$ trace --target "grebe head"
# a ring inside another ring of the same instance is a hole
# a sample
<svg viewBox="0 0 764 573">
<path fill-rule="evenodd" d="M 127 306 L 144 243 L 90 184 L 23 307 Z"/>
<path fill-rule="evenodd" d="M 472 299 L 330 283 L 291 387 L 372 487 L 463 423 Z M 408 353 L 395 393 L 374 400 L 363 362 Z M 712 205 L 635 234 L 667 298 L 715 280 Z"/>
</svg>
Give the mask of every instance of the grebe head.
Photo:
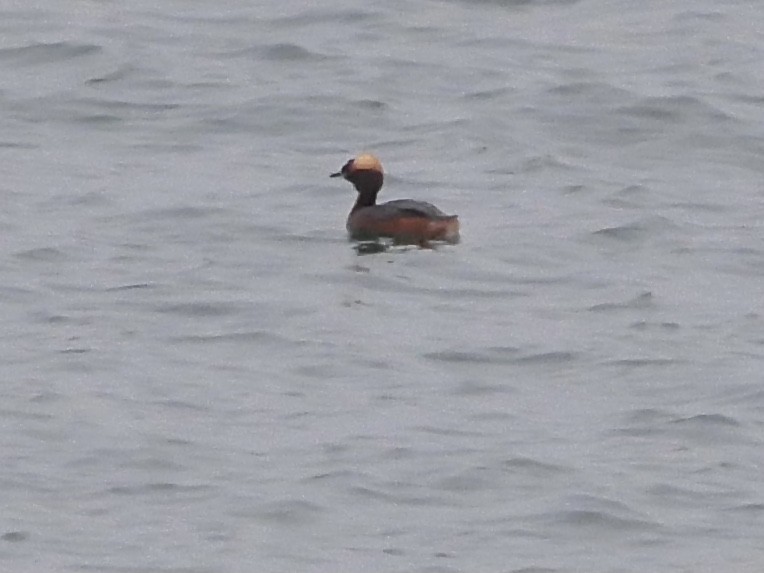
<svg viewBox="0 0 764 573">
<path fill-rule="evenodd" d="M 351 182 L 359 193 L 366 194 L 376 195 L 382 186 L 384 177 L 381 163 L 373 154 L 362 154 L 355 158 L 348 161 L 339 172 L 331 174 L 330 177 L 342 177 Z"/>
</svg>

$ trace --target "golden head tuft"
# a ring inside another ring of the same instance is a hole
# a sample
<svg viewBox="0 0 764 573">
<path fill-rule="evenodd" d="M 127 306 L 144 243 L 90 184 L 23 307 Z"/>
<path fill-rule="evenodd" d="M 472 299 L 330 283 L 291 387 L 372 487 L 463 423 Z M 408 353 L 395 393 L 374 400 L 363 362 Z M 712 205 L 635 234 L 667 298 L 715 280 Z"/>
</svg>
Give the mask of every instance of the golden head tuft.
<svg viewBox="0 0 764 573">
<path fill-rule="evenodd" d="M 379 172 L 381 174 L 383 173 L 383 169 L 381 163 L 377 157 L 371 154 L 362 154 L 354 158 L 352 166 L 353 170 L 367 170 Z"/>
</svg>

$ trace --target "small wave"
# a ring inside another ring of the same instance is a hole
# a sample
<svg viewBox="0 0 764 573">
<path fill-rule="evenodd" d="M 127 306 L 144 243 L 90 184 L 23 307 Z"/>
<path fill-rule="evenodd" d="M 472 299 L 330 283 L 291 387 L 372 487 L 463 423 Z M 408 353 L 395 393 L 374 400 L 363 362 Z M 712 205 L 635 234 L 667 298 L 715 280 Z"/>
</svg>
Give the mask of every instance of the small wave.
<svg viewBox="0 0 764 573">
<path fill-rule="evenodd" d="M 662 124 L 669 122 L 678 123 L 692 120 L 694 122 L 701 118 L 723 121 L 732 120 L 731 116 L 695 97 L 687 96 L 668 96 L 666 97 L 657 97 L 643 98 L 633 104 L 617 108 L 617 112 L 624 116 L 658 121 Z"/>
<path fill-rule="evenodd" d="M 25 302 L 35 300 L 37 296 L 34 290 L 30 289 L 13 286 L 0 285 L 0 296 L 5 302 L 14 301 Z M 43 319 L 47 318 L 47 313 Z"/>
<path fill-rule="evenodd" d="M 340 470 L 334 470 L 315 474 L 302 478 L 300 481 L 304 483 L 323 482 L 323 481 L 347 483 L 349 481 L 363 478 L 364 476 L 358 472 L 345 469 Z"/>
<path fill-rule="evenodd" d="M 632 223 L 613 227 L 606 227 L 593 232 L 594 235 L 616 240 L 629 242 L 641 238 L 644 234 L 644 227 L 638 223 Z"/>
<path fill-rule="evenodd" d="M 120 468 L 141 470 L 144 471 L 184 471 L 188 467 L 174 462 L 164 457 L 158 456 L 147 456 L 145 457 L 135 458 L 131 457 L 125 461 L 121 461 L 117 464 Z M 97 456 L 87 461 L 91 462 L 103 461 Z"/>
<path fill-rule="evenodd" d="M 492 363 L 504 363 L 516 361 L 516 354 L 520 351 L 516 348 L 508 347 L 491 349 L 487 353 L 465 351 L 451 350 L 432 352 L 423 354 L 424 357 L 431 360 L 455 363 L 475 364 Z"/>
<path fill-rule="evenodd" d="M 553 351 L 529 355 L 518 358 L 515 362 L 519 364 L 540 364 L 544 365 L 549 364 L 557 364 L 570 362 L 576 360 L 578 357 L 578 353 L 563 351 Z"/>
<path fill-rule="evenodd" d="M 335 27 L 345 24 L 353 24 L 377 20 L 381 16 L 373 10 L 351 9 L 345 9 L 336 11 L 322 5 L 321 9 L 304 9 L 298 14 L 271 19 L 269 23 L 275 27 L 290 28 L 297 28 L 306 25 L 313 25 L 320 22 L 330 23 Z"/>
<path fill-rule="evenodd" d="M 746 437 L 741 434 L 742 424 L 734 418 L 718 413 L 680 417 L 665 411 L 653 409 L 637 410 L 629 415 L 624 426 L 612 432 L 616 435 L 639 437 L 658 435 L 671 435 L 685 440 L 700 441 L 707 444 L 716 442 L 727 443 L 731 441 L 738 442 L 746 441 Z"/>
<path fill-rule="evenodd" d="M 53 94 L 55 95 L 28 99 L 20 108 L 21 114 L 33 121 L 44 121 L 83 124 L 95 127 L 109 128 L 117 123 L 130 120 L 155 120 L 161 115 L 180 108 L 180 104 L 172 103 L 153 103 L 128 101 L 121 99 L 109 99 L 98 97 L 80 97 L 72 98 L 65 94 Z"/>
<path fill-rule="evenodd" d="M 29 533 L 22 531 L 9 531 L 0 536 L 1 540 L 9 542 L 17 542 L 26 541 L 29 537 Z"/>
<path fill-rule="evenodd" d="M 195 344 L 226 343 L 232 342 L 259 343 L 268 342 L 281 345 L 287 344 L 299 344 L 301 343 L 289 340 L 270 332 L 262 331 L 251 331 L 247 332 L 241 332 L 217 334 L 205 335 L 185 335 L 168 338 L 170 342 Z"/>
<path fill-rule="evenodd" d="M 371 111 L 383 111 L 389 109 L 390 106 L 386 103 L 380 100 L 372 99 L 361 99 L 357 100 L 351 100 L 350 105 L 354 107 L 362 110 Z"/>
<path fill-rule="evenodd" d="M 454 351 L 442 351 L 438 352 L 426 353 L 423 356 L 428 359 L 433 360 L 446 362 L 469 363 L 487 363 L 492 362 L 492 358 L 474 352 Z"/>
<path fill-rule="evenodd" d="M 670 365 L 683 363 L 684 361 L 675 359 L 663 358 L 629 358 L 627 359 L 620 359 L 609 361 L 606 364 L 619 367 L 638 368 L 649 367 L 660 367 Z"/>
<path fill-rule="evenodd" d="M 471 437 L 480 437 L 485 435 L 482 432 L 465 430 L 462 429 L 437 427 L 428 425 L 426 426 L 420 426 L 416 427 L 416 430 L 429 434 L 441 436 Z"/>
<path fill-rule="evenodd" d="M 5 149 L 25 149 L 29 150 L 32 149 L 36 149 L 40 146 L 31 144 L 15 141 L 0 141 L 0 148 Z"/>
<path fill-rule="evenodd" d="M 182 105 L 175 103 L 152 103 L 129 101 L 122 99 L 110 99 L 100 98 L 85 97 L 75 99 L 73 103 L 89 108 L 99 108 L 108 112 L 114 111 L 119 112 L 126 111 L 131 112 L 133 111 L 142 113 L 153 114 L 179 109 Z M 99 115 L 117 115 L 115 114 L 104 113 Z"/>
<path fill-rule="evenodd" d="M 686 22 L 694 25 L 698 23 L 707 22 L 723 22 L 726 18 L 724 13 L 717 11 L 702 11 L 693 9 L 677 13 L 672 17 L 672 21 L 678 23 L 682 23 Z"/>
<path fill-rule="evenodd" d="M 20 259 L 41 262 L 57 262 L 65 260 L 68 258 L 61 250 L 51 247 L 42 247 L 22 251 L 15 253 L 15 257 Z"/>
<path fill-rule="evenodd" d="M 84 82 L 86 85 L 95 86 L 115 82 L 129 78 L 131 74 L 133 74 L 136 69 L 131 66 L 124 66 L 112 72 L 92 77 Z"/>
<path fill-rule="evenodd" d="M 293 499 L 288 499 L 264 504 L 259 507 L 241 511 L 235 511 L 234 515 L 246 517 L 252 517 L 272 524 L 292 527 L 309 524 L 316 520 L 320 514 L 324 512 L 323 508 L 319 505 L 301 500 Z"/>
<path fill-rule="evenodd" d="M 470 380 L 463 382 L 454 390 L 453 394 L 459 396 L 489 396 L 495 394 L 501 394 L 510 392 L 514 392 L 514 389 L 504 384 L 494 384 L 481 381 Z"/>
<path fill-rule="evenodd" d="M 359 486 L 349 488 L 350 493 L 367 500 L 373 500 L 388 503 L 394 506 L 409 506 L 418 507 L 437 506 L 452 505 L 451 496 L 440 496 L 408 495 L 401 493 L 391 493 L 380 490 L 382 489 Z M 405 484 L 393 484 L 402 488 Z"/>
<path fill-rule="evenodd" d="M 0 415 L 5 419 L 9 419 L 43 421 L 49 421 L 54 419 L 54 416 L 50 414 L 45 414 L 25 411 L 12 409 L 0 409 Z"/>
<path fill-rule="evenodd" d="M 650 322 L 642 320 L 631 324 L 628 328 L 638 331 L 648 331 L 652 330 L 671 331 L 675 331 L 681 328 L 680 324 L 675 322 Z"/>
<path fill-rule="evenodd" d="M 225 316 L 236 314 L 241 310 L 241 306 L 237 304 L 224 302 L 187 302 L 183 303 L 167 303 L 158 305 L 154 308 L 155 312 L 181 315 L 191 317 L 202 317 Z"/>
<path fill-rule="evenodd" d="M 600 312 L 621 310 L 644 309 L 654 308 L 653 296 L 650 291 L 646 291 L 626 301 L 617 303 L 602 303 L 591 306 L 588 310 L 595 312 Z"/>
<path fill-rule="evenodd" d="M 588 510 L 571 510 L 560 512 L 550 516 L 554 521 L 573 526 L 604 531 L 647 530 L 655 528 L 656 524 L 646 520 L 620 517 L 608 512 Z"/>
<path fill-rule="evenodd" d="M 518 173 L 526 173 L 545 172 L 550 170 L 567 171 L 572 171 L 573 167 L 562 160 L 552 155 L 547 154 L 540 156 L 532 157 L 523 161 L 517 170 Z"/>
<path fill-rule="evenodd" d="M 660 483 L 647 488 L 646 493 L 659 499 L 661 503 L 670 503 L 673 505 L 684 505 L 688 507 L 694 507 L 705 504 L 710 496 L 718 497 L 718 491 L 698 490 L 687 487 L 681 487 L 667 483 Z"/>
<path fill-rule="evenodd" d="M 183 400 L 175 399 L 170 399 L 166 400 L 159 400 L 155 402 L 165 408 L 176 410 L 185 410 L 197 413 L 200 412 L 209 412 L 209 408 Z"/>
<path fill-rule="evenodd" d="M 212 207 L 179 206 L 175 207 L 152 209 L 140 211 L 127 216 L 137 221 L 147 221 L 145 220 L 159 221 L 167 219 L 174 220 L 195 220 L 226 212 L 223 209 Z"/>
<path fill-rule="evenodd" d="M 759 515 L 764 514 L 764 503 L 748 503 L 729 508 L 729 511 Z"/>
<path fill-rule="evenodd" d="M 276 44 L 267 48 L 264 52 L 264 56 L 269 60 L 278 62 L 287 61 L 306 61 L 323 59 L 324 57 L 301 46 L 289 43 Z"/>
<path fill-rule="evenodd" d="M 440 479 L 434 486 L 436 489 L 451 492 L 465 492 L 484 491 L 490 489 L 498 489 L 501 487 L 499 483 L 487 479 L 484 474 L 487 473 L 478 468 L 472 468 L 457 474 Z"/>
<path fill-rule="evenodd" d="M 644 408 L 642 409 L 634 410 L 627 415 L 627 421 L 629 424 L 650 425 L 655 425 L 661 423 L 665 423 L 672 420 L 673 416 L 670 412 L 653 408 Z"/>
<path fill-rule="evenodd" d="M 554 351 L 520 356 L 518 348 L 490 348 L 483 352 L 457 351 L 443 351 L 427 353 L 423 355 L 427 359 L 447 362 L 472 364 L 516 364 L 520 365 L 539 364 L 558 364 L 572 361 L 578 358 L 578 353 L 563 351 Z"/>
<path fill-rule="evenodd" d="M 510 90 L 507 88 L 498 88 L 496 89 L 482 90 L 469 92 L 464 95 L 464 99 L 471 100 L 483 101 L 487 100 L 490 101 L 499 99 L 510 94 Z"/>
<path fill-rule="evenodd" d="M 129 284 L 113 287 L 105 288 L 105 292 L 116 292 L 134 290 L 139 290 L 146 289 L 155 288 L 153 284 L 147 283 L 133 283 Z"/>
<path fill-rule="evenodd" d="M 593 495 L 573 495 L 564 497 L 560 502 L 560 510 L 543 513 L 538 516 L 544 522 L 554 525 L 561 525 L 565 527 L 572 527 L 579 531 L 584 528 L 589 533 L 600 532 L 604 534 L 610 533 L 617 534 L 624 531 L 646 531 L 660 529 L 660 524 L 649 520 L 645 515 L 632 509 L 624 502 Z"/>
<path fill-rule="evenodd" d="M 579 2 L 581 0 L 459 0 L 466 4 L 476 4 L 498 6 L 504 8 L 521 8 L 537 6 L 573 5 Z"/>
<path fill-rule="evenodd" d="M 539 461 L 532 458 L 520 456 L 512 458 L 503 462 L 504 468 L 514 473 L 524 473 L 536 478 L 543 477 L 549 477 L 573 471 L 562 466 Z"/>
<path fill-rule="evenodd" d="M 78 348 L 69 348 L 59 351 L 59 353 L 64 354 L 85 354 L 92 351 L 92 348 L 76 347 Z"/>
<path fill-rule="evenodd" d="M 223 57 L 239 58 L 240 57 L 255 57 L 273 62 L 313 62 L 328 59 L 328 56 L 311 51 L 304 47 L 293 43 L 278 43 L 264 46 L 260 45 L 225 53 Z"/>
<path fill-rule="evenodd" d="M 603 200 L 603 204 L 623 209 L 644 209 L 645 205 L 649 199 L 650 194 L 649 189 L 642 185 L 629 185 L 613 193 L 608 197 Z"/>
<path fill-rule="evenodd" d="M 628 91 L 605 83 L 593 82 L 568 82 L 570 83 L 559 84 L 549 89 L 545 92 L 553 96 L 559 96 L 568 99 L 574 96 L 579 96 L 589 103 L 606 104 L 633 98 L 632 93 Z"/>
<path fill-rule="evenodd" d="M 131 486 L 115 486 L 108 488 L 107 493 L 114 495 L 136 496 L 149 495 L 157 493 L 176 494 L 181 494 L 192 493 L 209 490 L 212 488 L 206 485 L 185 485 L 167 482 L 155 482 Z"/>
<path fill-rule="evenodd" d="M 675 227 L 675 226 L 668 218 L 657 216 L 659 217 L 649 217 L 637 220 L 632 222 L 610 227 L 606 227 L 592 232 L 592 236 L 599 237 L 621 242 L 630 243 L 640 241 L 658 235 Z"/>
<path fill-rule="evenodd" d="M 685 418 L 680 418 L 673 421 L 674 424 L 687 425 L 701 427 L 717 427 L 719 426 L 734 427 L 740 426 L 740 423 L 736 420 L 730 417 L 719 414 L 701 414 Z"/>
<path fill-rule="evenodd" d="M 55 43 L 37 43 L 26 46 L 0 49 L 0 60 L 26 65 L 53 63 L 79 57 L 87 56 L 102 51 L 100 46 L 89 44 L 77 44 L 65 42 L 59 42 Z"/>
</svg>

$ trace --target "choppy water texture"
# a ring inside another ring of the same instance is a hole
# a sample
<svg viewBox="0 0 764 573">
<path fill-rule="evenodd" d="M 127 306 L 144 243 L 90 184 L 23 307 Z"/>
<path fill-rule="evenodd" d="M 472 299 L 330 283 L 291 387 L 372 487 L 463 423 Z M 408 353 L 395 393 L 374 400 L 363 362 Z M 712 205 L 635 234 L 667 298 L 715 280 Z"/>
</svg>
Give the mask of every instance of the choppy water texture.
<svg viewBox="0 0 764 573">
<path fill-rule="evenodd" d="M 764 2 L 718 0 L 635 2 L 630 0 L 351 2 L 73 1 L 9 2 L 0 7 L 0 131 L 2 386 L 0 569 L 4 571 L 226 572 L 759 572 L 764 568 L 764 307 Z M 400 249 L 360 257 L 345 237 L 344 222 L 354 191 L 328 174 L 363 149 L 379 154 L 389 173 L 383 197 L 425 199 L 462 218 L 463 242 L 434 250 Z"/>
</svg>

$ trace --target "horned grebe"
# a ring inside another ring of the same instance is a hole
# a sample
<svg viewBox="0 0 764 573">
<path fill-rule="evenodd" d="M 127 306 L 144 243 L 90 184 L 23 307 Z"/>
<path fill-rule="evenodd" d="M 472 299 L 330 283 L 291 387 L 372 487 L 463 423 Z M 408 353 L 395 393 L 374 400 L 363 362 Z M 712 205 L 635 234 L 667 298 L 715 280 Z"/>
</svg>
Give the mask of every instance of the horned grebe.
<svg viewBox="0 0 764 573">
<path fill-rule="evenodd" d="M 397 243 L 426 245 L 431 241 L 443 241 L 456 244 L 459 240 L 459 223 L 457 215 L 447 215 L 430 203 L 408 199 L 391 201 L 381 204 L 376 204 L 377 195 L 383 184 L 383 171 L 381 163 L 373 154 L 362 154 L 346 163 L 339 172 L 331 174 L 330 177 L 343 177 L 354 185 L 358 193 L 357 199 L 348 217 L 346 226 L 351 239 L 359 240 L 374 240 L 382 237 L 391 238 Z"/>
</svg>

